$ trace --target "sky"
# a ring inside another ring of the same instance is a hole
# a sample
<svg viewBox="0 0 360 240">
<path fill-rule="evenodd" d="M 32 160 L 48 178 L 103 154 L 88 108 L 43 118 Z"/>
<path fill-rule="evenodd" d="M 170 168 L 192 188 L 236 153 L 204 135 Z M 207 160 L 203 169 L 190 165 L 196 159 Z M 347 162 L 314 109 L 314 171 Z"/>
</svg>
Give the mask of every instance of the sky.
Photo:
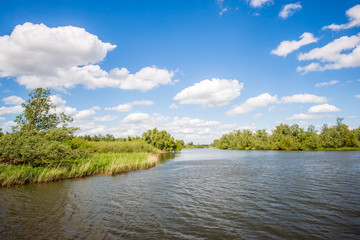
<svg viewBox="0 0 360 240">
<path fill-rule="evenodd" d="M 112 134 L 117 137 L 138 136 L 149 129 L 165 130 L 177 138 L 189 142 L 208 144 L 232 130 L 245 129 L 253 130 L 266 129 L 269 133 L 279 124 L 297 124 L 304 129 L 313 124 L 319 131 L 324 124 L 334 125 L 338 116 L 352 129 L 360 127 L 360 0 L 303 0 L 299 1 L 277 0 L 152 0 L 83 1 L 79 0 L 27 1 L 3 1 L 0 11 L 0 129 L 10 132 L 13 121 L 23 110 L 21 106 L 32 89 L 40 87 L 51 89 L 51 99 L 58 112 L 64 112 L 74 118 L 72 126 L 80 127 L 79 135 Z"/>
</svg>

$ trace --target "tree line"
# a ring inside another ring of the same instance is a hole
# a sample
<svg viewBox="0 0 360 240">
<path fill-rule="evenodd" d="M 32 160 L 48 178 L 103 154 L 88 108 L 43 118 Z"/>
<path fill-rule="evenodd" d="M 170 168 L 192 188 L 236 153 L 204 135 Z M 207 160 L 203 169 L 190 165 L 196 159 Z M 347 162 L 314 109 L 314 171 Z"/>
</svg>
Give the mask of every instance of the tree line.
<svg viewBox="0 0 360 240">
<path fill-rule="evenodd" d="M 229 133 L 225 134 L 219 139 L 214 140 L 212 147 L 222 149 L 245 150 L 321 150 L 323 149 L 360 148 L 360 127 L 356 129 L 350 130 L 349 126 L 343 123 L 343 118 L 337 118 L 337 122 L 335 126 L 331 126 L 324 124 L 319 132 L 315 130 L 315 126 L 311 125 L 305 130 L 297 124 L 290 125 L 286 124 L 281 124 L 275 127 L 271 135 L 265 129 L 254 132 L 247 130 L 235 130 Z"/>
<path fill-rule="evenodd" d="M 155 129 L 144 132 L 141 137 L 115 138 L 112 134 L 90 136 L 86 135 L 82 137 L 75 137 L 74 133 L 81 129 L 67 126 L 74 120 L 71 117 L 63 113 L 57 113 L 56 106 L 50 101 L 50 89 L 37 88 L 29 93 L 29 98 L 26 102 L 22 103 L 23 111 L 15 120 L 16 126 L 13 127 L 11 133 L 2 133 L 0 128 L 0 162 L 14 164 L 27 163 L 35 165 L 50 162 L 80 157 L 89 153 L 89 151 L 110 149 L 116 153 L 125 147 L 120 142 L 133 142 L 137 149 L 149 149 L 145 145 L 151 145 L 158 149 L 165 151 L 180 151 L 185 142 L 179 140 L 175 140 L 169 133 Z M 102 144 L 87 144 L 91 141 L 102 142 Z M 126 147 L 130 146 L 127 143 Z"/>
</svg>

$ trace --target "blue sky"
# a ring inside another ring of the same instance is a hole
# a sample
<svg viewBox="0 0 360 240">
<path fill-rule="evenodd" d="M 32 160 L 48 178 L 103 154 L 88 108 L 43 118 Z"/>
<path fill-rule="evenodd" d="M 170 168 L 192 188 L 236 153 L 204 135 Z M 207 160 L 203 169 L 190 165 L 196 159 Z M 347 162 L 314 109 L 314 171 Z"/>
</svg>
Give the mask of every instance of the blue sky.
<svg viewBox="0 0 360 240">
<path fill-rule="evenodd" d="M 272 128 L 280 123 L 297 124 L 304 128 L 314 124 L 319 131 L 323 123 L 334 124 L 337 117 L 344 117 L 344 122 L 352 128 L 359 127 L 360 107 L 360 1 L 350 0 L 345 1 L 327 0 L 309 1 L 260 0 L 138 1 L 18 1 L 5 1 L 0 11 L 0 127 L 9 132 L 14 119 L 22 110 L 20 105 L 31 89 L 38 87 L 49 87 L 52 91 L 52 100 L 58 109 L 74 117 L 73 125 L 81 128 L 80 134 L 112 134 L 118 137 L 135 136 L 155 127 L 169 132 L 178 139 L 196 143 L 210 143 L 223 134 L 234 129 L 265 129 L 271 132 Z"/>
</svg>

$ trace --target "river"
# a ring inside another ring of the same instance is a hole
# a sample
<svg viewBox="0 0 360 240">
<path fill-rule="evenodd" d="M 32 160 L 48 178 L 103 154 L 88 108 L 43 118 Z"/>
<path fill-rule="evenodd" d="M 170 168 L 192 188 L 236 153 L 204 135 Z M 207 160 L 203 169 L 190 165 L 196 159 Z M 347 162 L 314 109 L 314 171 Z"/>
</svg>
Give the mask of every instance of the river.
<svg viewBox="0 0 360 240">
<path fill-rule="evenodd" d="M 114 176 L 99 176 L 41 184 L 30 184 L 22 186 L 0 189 L 0 239 L 360 239 L 360 152 L 292 152 L 270 151 L 239 151 L 204 149 L 185 149 L 166 162 L 150 169 L 131 172 Z"/>
</svg>

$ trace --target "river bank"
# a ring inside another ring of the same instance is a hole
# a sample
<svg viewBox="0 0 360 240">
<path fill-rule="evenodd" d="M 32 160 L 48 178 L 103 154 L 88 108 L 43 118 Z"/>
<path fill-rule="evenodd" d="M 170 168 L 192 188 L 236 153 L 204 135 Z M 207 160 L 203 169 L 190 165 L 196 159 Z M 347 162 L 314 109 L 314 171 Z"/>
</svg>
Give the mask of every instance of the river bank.
<svg viewBox="0 0 360 240">
<path fill-rule="evenodd" d="M 40 183 L 72 178 L 80 178 L 95 175 L 114 175 L 120 173 L 153 167 L 157 165 L 161 159 L 161 154 L 145 153 L 94 153 L 85 157 L 72 160 L 67 160 L 47 166 L 34 166 L 26 164 L 16 165 L 12 165 L 4 164 L 0 165 L 0 187 L 8 187 L 14 185 L 22 185 L 28 183 Z"/>
</svg>

